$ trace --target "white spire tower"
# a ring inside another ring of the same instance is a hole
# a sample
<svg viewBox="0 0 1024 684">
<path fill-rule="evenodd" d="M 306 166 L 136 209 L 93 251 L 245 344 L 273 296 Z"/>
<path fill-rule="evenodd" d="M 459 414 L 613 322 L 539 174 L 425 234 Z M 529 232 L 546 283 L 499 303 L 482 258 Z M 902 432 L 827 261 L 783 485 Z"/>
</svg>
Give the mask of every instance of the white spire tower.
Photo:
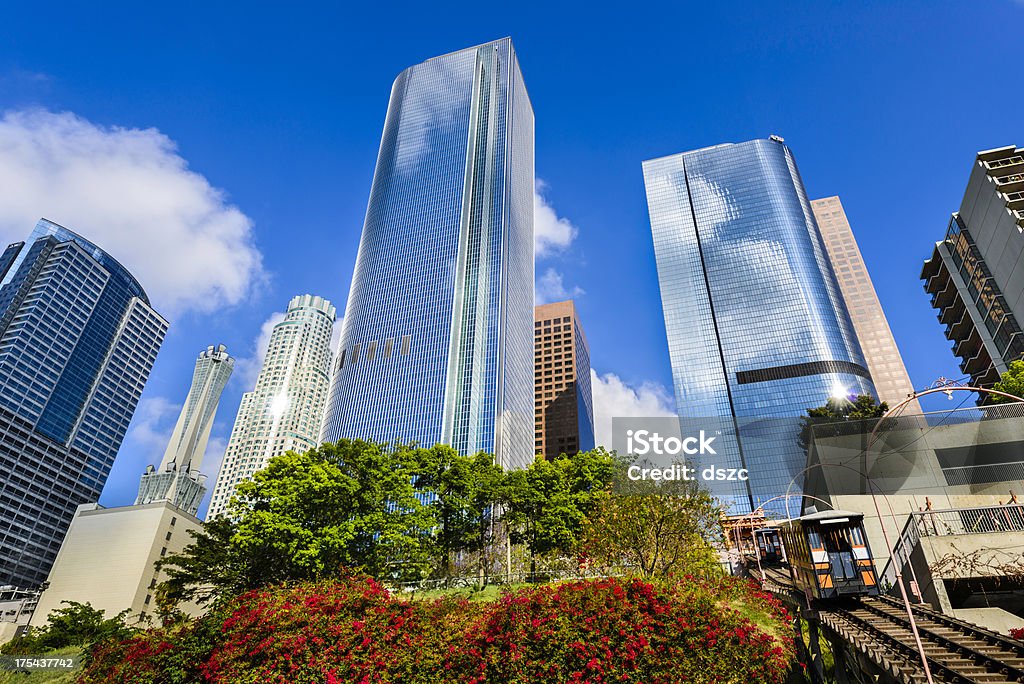
<svg viewBox="0 0 1024 684">
<path fill-rule="evenodd" d="M 227 352 L 224 345 L 211 345 L 198 355 L 191 387 L 162 460 L 157 470 L 149 466 L 141 481 L 136 504 L 145 504 L 160 500 L 167 500 L 195 515 L 205 493 L 205 478 L 199 471 L 222 393 L 233 370 L 234 360 Z"/>
</svg>

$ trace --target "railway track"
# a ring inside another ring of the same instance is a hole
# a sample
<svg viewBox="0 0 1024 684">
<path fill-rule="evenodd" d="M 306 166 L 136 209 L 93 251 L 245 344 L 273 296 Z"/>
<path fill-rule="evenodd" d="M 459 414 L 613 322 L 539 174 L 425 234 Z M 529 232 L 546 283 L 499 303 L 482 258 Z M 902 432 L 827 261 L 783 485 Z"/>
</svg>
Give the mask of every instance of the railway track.
<svg viewBox="0 0 1024 684">
<path fill-rule="evenodd" d="M 965 621 L 950 617 L 929 608 L 915 605 L 912 610 L 933 678 L 937 682 L 957 682 L 987 684 L 1010 682 L 1024 683 L 1024 643 L 1012 639 Z M 820 622 L 889 672 L 895 680 L 913 683 L 926 681 L 919 654 L 903 602 L 887 596 L 850 598 L 844 601 L 822 603 L 817 607 Z M 785 568 L 770 568 L 765 570 L 765 587 L 773 591 L 792 593 L 794 587 Z"/>
</svg>

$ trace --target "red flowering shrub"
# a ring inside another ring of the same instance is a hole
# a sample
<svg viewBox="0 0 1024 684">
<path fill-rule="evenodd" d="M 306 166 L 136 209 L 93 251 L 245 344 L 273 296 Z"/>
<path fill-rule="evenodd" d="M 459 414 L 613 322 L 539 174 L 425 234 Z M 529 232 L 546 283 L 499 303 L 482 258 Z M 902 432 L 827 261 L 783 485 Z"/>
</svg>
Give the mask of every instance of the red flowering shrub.
<svg viewBox="0 0 1024 684">
<path fill-rule="evenodd" d="M 1016 628 L 1010 630 L 1010 636 L 1015 639 L 1024 641 L 1024 628 Z"/>
<path fill-rule="evenodd" d="M 350 578 L 335 582 L 294 585 L 247 593 L 191 623 L 146 631 L 127 641 L 98 645 L 79 681 L 83 683 L 176 682 L 326 684 L 445 683 L 588 682 L 782 682 L 792 656 L 792 643 L 772 636 L 773 632 L 785 633 L 784 612 L 771 597 L 736 581 L 703 582 L 688 578 L 674 586 L 657 586 L 637 580 L 604 580 L 566 583 L 519 590 L 489 604 L 453 600 L 409 601 L 394 597 L 372 579 Z M 761 627 L 742 616 L 753 615 Z"/>
<path fill-rule="evenodd" d="M 473 675 L 469 682 L 568 682 L 591 683 L 632 682 L 650 684 L 682 682 L 783 682 L 793 655 L 792 644 L 769 635 L 724 603 L 740 599 L 759 604 L 774 618 L 783 618 L 784 612 L 772 597 L 752 593 L 744 585 L 734 582 L 709 583 L 687 578 L 674 587 L 656 586 L 637 579 L 624 581 L 614 579 L 556 584 L 505 595 L 489 609 L 483 621 L 473 629 L 469 642 L 460 653 L 462 667 Z"/>
</svg>

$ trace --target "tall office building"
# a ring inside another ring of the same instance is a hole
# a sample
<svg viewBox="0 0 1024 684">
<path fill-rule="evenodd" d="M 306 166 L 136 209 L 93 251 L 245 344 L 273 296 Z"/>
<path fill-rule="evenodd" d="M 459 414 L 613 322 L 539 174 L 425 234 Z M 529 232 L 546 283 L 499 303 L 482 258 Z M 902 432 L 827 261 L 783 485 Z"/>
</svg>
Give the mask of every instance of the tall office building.
<svg viewBox="0 0 1024 684">
<path fill-rule="evenodd" d="M 76 508 L 99 497 L 166 332 L 167 323 L 150 305 L 146 293 L 134 277 L 105 251 L 75 233 L 44 219 L 40 220 L 26 243 L 11 245 L 0 259 L 0 272 L 5 276 L 0 291 L 0 585 L 37 586 L 46 578 Z"/>
<path fill-rule="evenodd" d="M 798 417 L 834 396 L 860 394 L 877 396 L 791 152 L 778 137 L 736 144 L 725 144 L 647 161 L 643 165 L 678 413 L 682 416 L 735 427 L 718 439 L 717 463 L 724 467 L 749 469 L 749 482 L 735 482 L 724 495 L 739 513 L 785 493 L 795 477 L 794 492 L 803 484 L 798 476 L 807 460 L 798 443 Z"/>
<path fill-rule="evenodd" d="M 331 354 L 330 343 L 336 309 L 329 301 L 318 296 L 302 295 L 290 300 L 284 319 L 273 328 L 265 358 L 254 390 L 243 395 L 213 492 L 207 518 L 212 518 L 224 513 L 238 483 L 251 477 L 258 470 L 264 468 L 270 459 L 289 451 L 305 451 L 319 446 L 319 431 L 330 383 Z"/>
<path fill-rule="evenodd" d="M 572 300 L 535 306 L 535 452 L 551 460 L 563 453 L 571 454 L 594 449 L 594 431 L 589 348 Z"/>
<path fill-rule="evenodd" d="M 408 68 L 397 77 L 392 90 L 346 311 L 341 346 L 321 438 L 352 438 L 451 445 L 461 453 L 490 452 L 506 467 L 524 467 L 533 460 L 533 252 L 534 116 L 510 38 L 441 56 Z"/>
<path fill-rule="evenodd" d="M 191 387 L 161 462 L 157 468 L 149 467 L 141 480 L 136 505 L 162 500 L 172 501 L 177 507 L 196 515 L 205 493 L 205 476 L 199 472 L 222 393 L 233 370 L 234 360 L 223 345 L 211 346 L 199 353 L 194 372 Z"/>
<path fill-rule="evenodd" d="M 1008 147 L 978 152 L 959 211 L 952 215 L 944 240 L 936 244 L 932 257 L 924 265 L 921 276 L 956 356 L 961 359 L 960 368 L 975 386 L 989 387 L 1007 370 L 1010 363 L 1024 357 L 1024 335 L 1020 326 L 1024 318 L 1024 209 L 1024 149 Z"/>
<path fill-rule="evenodd" d="M 915 392 L 895 341 L 839 197 L 834 196 L 811 201 L 811 207 L 822 236 L 870 373 L 880 400 L 894 407 Z M 905 407 L 905 414 L 920 414 L 922 409 L 915 399 Z"/>
</svg>

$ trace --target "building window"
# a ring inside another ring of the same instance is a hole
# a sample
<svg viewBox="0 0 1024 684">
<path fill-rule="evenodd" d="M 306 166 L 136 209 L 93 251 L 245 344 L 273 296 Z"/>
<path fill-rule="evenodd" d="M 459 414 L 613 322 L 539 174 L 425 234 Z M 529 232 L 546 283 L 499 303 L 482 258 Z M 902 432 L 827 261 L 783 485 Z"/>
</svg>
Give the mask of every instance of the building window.
<svg viewBox="0 0 1024 684">
<path fill-rule="evenodd" d="M 377 346 L 377 342 L 375 340 L 368 343 L 366 355 L 366 361 L 371 361 L 375 358 Z"/>
<path fill-rule="evenodd" d="M 401 339 L 400 354 L 404 356 L 410 354 L 411 344 L 411 335 L 404 335 Z"/>
<path fill-rule="evenodd" d="M 389 358 L 391 355 L 393 347 L 393 338 L 387 338 L 384 343 L 384 345 L 382 354 L 383 358 Z"/>
<path fill-rule="evenodd" d="M 340 354 L 337 368 L 340 370 L 344 367 L 347 350 L 346 349 L 342 349 Z"/>
<path fill-rule="evenodd" d="M 361 344 L 355 344 L 352 350 L 351 365 L 355 365 L 358 362 Z"/>
</svg>

